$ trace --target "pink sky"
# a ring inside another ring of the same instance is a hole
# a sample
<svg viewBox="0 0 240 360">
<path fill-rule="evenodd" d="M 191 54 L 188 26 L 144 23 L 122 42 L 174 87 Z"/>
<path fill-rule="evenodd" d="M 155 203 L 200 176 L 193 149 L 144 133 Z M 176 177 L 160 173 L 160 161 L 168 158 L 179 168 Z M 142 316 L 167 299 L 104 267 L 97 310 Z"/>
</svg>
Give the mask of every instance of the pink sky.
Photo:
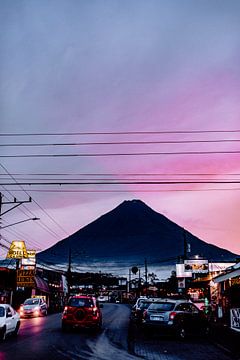
<svg viewBox="0 0 240 360">
<path fill-rule="evenodd" d="M 123 5 L 122 1 L 110 2 L 80 2 L 64 1 L 42 1 L 38 3 L 19 1 L 17 6 L 6 2 L 0 4 L 0 10 L 3 16 L 0 26 L 2 55 L 0 74 L 1 78 L 0 96 L 1 122 L 0 134 L 32 133 L 85 132 L 232 130 L 240 130 L 239 18 L 240 3 L 236 1 L 224 2 L 219 7 L 217 1 L 202 1 L 198 3 L 190 1 L 132 1 Z M 21 200 L 26 199 L 29 193 L 34 201 L 3 216 L 2 226 L 37 215 L 40 219 L 39 224 L 28 222 L 2 231 L 2 235 L 9 241 L 21 238 L 25 239 L 29 247 L 45 249 L 112 209 L 124 200 L 137 198 L 205 241 L 240 254 L 239 234 L 240 230 L 239 211 L 240 193 L 238 184 L 197 184 L 191 185 L 95 185 L 70 188 L 91 190 L 116 189 L 123 192 L 51 193 L 31 191 L 35 189 L 45 190 L 47 186 L 0 186 L 6 201 L 14 196 Z M 111 178 L 123 178 L 116 174 L 128 173 L 163 174 L 159 179 L 175 178 L 240 180 L 240 154 L 223 154 L 171 155 L 56 158 L 0 158 L 0 162 L 10 174 L 21 173 L 23 177 L 33 173 L 112 174 Z M 240 151 L 239 142 L 215 143 L 83 146 L 75 147 L 1 147 L 1 156 L 21 154 L 35 154 L 143 152 Z M 111 141 L 240 140 L 240 132 L 226 133 L 212 133 L 192 134 L 118 135 L 1 137 L 1 144 Z M 1 184 L 13 179 L 1 168 Z M 138 192 L 146 189 L 160 192 Z M 186 189 L 196 191 L 164 191 Z M 197 174 L 217 174 L 203 177 Z M 47 189 L 67 189 L 55 186 Z M 0 249 L 0 256 L 4 256 L 4 249 Z M 13 175 L 18 182 L 20 176 Z"/>
</svg>

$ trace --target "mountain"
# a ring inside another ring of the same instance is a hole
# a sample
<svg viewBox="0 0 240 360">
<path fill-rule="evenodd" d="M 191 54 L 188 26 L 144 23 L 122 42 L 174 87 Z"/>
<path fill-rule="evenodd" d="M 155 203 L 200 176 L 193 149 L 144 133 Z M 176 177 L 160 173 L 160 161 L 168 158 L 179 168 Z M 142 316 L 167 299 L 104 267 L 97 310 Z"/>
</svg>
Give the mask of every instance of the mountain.
<svg viewBox="0 0 240 360">
<path fill-rule="evenodd" d="M 46 263 L 67 264 L 70 258 L 72 264 L 84 266 L 90 266 L 93 272 L 96 265 L 96 271 L 101 270 L 101 265 L 115 266 L 116 269 L 122 267 L 130 266 L 134 264 L 143 263 L 146 257 L 149 263 L 163 264 L 172 264 L 176 262 L 175 258 L 183 254 L 184 250 L 184 229 L 161 214 L 153 210 L 143 202 L 139 200 L 133 200 L 129 201 L 125 201 L 115 208 L 73 234 L 67 238 L 60 241 L 48 249 L 42 252 L 37 254 L 37 260 Z M 237 255 L 229 251 L 207 243 L 186 231 L 185 234 L 187 242 L 191 244 L 191 251 L 190 255 L 194 255 L 198 254 L 205 257 L 210 261 L 219 262 L 226 261 L 230 262 L 235 261 Z"/>
</svg>

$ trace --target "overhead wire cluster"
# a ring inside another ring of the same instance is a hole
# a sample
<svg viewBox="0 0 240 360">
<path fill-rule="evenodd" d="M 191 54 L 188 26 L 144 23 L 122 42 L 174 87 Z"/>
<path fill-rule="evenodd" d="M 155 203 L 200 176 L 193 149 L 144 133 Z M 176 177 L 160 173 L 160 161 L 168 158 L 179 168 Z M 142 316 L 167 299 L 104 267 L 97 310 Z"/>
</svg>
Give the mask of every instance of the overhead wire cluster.
<svg viewBox="0 0 240 360">
<path fill-rule="evenodd" d="M 116 158 L 122 157 L 132 160 L 141 158 L 146 162 L 151 157 L 195 156 L 198 158 L 208 156 L 239 156 L 240 129 L 226 130 L 191 130 L 161 131 L 126 131 L 74 132 L 16 133 L 0 133 L 1 141 L 0 148 L 5 151 L 0 153 L 0 160 L 14 159 L 29 164 L 23 168 L 31 168 L 33 160 L 51 158 L 55 160 L 65 158 L 69 161 L 68 158 L 97 158 L 101 157 Z M 3 171 L 0 175 L 0 186 L 4 196 L 14 197 L 15 192 L 22 193 L 33 198 L 33 202 L 37 208 L 39 213 L 43 213 L 48 222 L 41 220 L 35 224 L 49 235 L 56 240 L 68 235 L 65 227 L 56 220 L 35 198 L 34 193 L 125 193 L 131 192 L 140 193 L 218 191 L 235 191 L 240 190 L 240 173 L 194 172 L 150 172 L 146 173 L 121 171 L 106 172 L 68 171 L 50 171 L 46 161 L 46 170 L 37 172 L 31 171 L 11 171 L 1 163 L 0 165 Z M 36 216 L 28 205 L 24 204 L 18 209 L 27 216 Z M 41 249 L 41 243 L 28 236 L 29 244 Z M 17 234 L 26 237 L 24 233 L 14 229 L 4 230 L 10 234 Z M 64 140 L 69 137 L 78 138 L 74 141 Z M 177 146 L 187 146 L 187 150 L 182 148 L 175 150 Z M 60 141 L 55 141 L 55 137 L 60 137 Z M 80 153 L 74 150 L 81 147 Z M 155 149 L 159 147 L 168 147 L 164 149 Z M 44 137 L 47 141 L 39 141 Z M 84 141 L 78 140 L 84 137 Z M 200 149 L 201 145 L 206 148 Z M 83 148 L 88 149 L 82 152 Z M 172 137 L 166 139 L 165 136 Z M 44 149 L 43 153 L 39 150 Z"/>
</svg>

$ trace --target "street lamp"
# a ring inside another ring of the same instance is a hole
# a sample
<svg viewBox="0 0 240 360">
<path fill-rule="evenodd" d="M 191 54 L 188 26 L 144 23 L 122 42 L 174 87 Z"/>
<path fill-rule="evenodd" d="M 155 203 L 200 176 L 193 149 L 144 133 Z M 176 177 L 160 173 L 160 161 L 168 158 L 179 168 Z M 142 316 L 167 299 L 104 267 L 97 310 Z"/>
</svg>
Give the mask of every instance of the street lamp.
<svg viewBox="0 0 240 360">
<path fill-rule="evenodd" d="M 0 227 L 0 231 L 1 230 L 8 227 L 19 224 L 25 222 L 32 220 L 33 221 L 40 220 L 40 218 L 34 217 L 35 218 L 31 218 L 16 222 L 12 224 L 7 225 L 2 227 Z"/>
</svg>

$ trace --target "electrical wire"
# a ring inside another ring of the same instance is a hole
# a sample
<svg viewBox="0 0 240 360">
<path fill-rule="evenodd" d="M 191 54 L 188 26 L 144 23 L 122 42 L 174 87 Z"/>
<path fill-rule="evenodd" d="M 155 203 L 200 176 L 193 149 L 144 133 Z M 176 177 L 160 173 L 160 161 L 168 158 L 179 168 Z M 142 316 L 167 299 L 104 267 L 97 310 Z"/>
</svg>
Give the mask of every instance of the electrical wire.
<svg viewBox="0 0 240 360">
<path fill-rule="evenodd" d="M 240 130 L 236 129 L 231 130 L 227 129 L 226 131 L 226 129 L 220 130 L 222 129 L 218 129 L 216 130 L 178 130 L 172 131 L 168 130 L 164 131 L 118 131 L 112 132 L 108 131 L 94 132 L 51 132 L 40 133 L 42 132 L 36 133 L 0 133 L 0 136 L 6 137 L 19 136 L 65 136 L 98 135 L 144 135 L 167 134 L 189 134 L 212 133 L 239 133 L 240 131 Z"/>
<path fill-rule="evenodd" d="M 232 151 L 224 150 L 226 151 L 190 151 L 168 152 L 142 152 L 134 153 L 130 152 L 126 153 L 95 153 L 61 154 L 28 154 L 0 155 L 1 158 L 47 158 L 51 157 L 55 158 L 68 157 L 104 157 L 127 156 L 146 156 L 169 155 L 200 155 L 223 154 L 240 154 L 240 150 Z"/>
<path fill-rule="evenodd" d="M 32 199 L 32 200 L 45 214 L 49 218 L 66 234 L 68 235 L 68 233 L 54 218 L 49 214 L 48 213 L 36 200 Z M 15 182 L 18 186 L 20 186 L 23 191 L 29 196 L 29 195 L 26 190 L 22 188 L 21 184 L 18 183 L 15 179 L 1 163 L 0 164 L 0 165 L 8 174 Z M 50 230 L 54 233 L 51 229 Z M 45 226 L 47 227 L 48 226 L 44 225 Z"/>
<path fill-rule="evenodd" d="M 177 140 L 155 141 L 125 141 L 103 142 L 88 142 L 56 143 L 19 143 L 13 144 L 15 143 L 5 144 L 0 144 L 0 147 L 43 147 L 70 146 L 82 146 L 115 145 L 136 145 L 169 144 L 179 144 L 202 143 L 215 143 L 236 142 L 240 142 L 240 139 L 219 139 L 217 140 Z"/>
</svg>

